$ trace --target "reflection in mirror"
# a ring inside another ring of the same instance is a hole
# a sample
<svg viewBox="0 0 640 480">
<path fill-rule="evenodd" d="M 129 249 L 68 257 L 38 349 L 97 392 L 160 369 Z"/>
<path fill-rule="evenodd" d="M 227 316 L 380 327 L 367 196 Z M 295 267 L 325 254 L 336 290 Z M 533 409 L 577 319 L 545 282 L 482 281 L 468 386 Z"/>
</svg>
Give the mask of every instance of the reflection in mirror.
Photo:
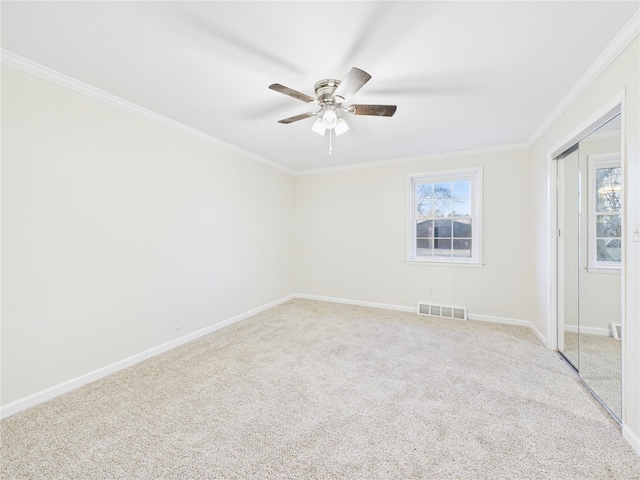
<svg viewBox="0 0 640 480">
<path fill-rule="evenodd" d="M 578 220 L 579 208 L 579 152 L 577 148 L 558 160 L 559 191 L 558 204 L 558 225 L 561 235 L 558 240 L 558 271 L 559 291 L 563 293 L 559 295 L 558 328 L 558 349 L 575 368 L 579 370 L 579 343 L 578 339 L 579 311 L 579 270 L 578 266 L 579 226 Z"/>
<path fill-rule="evenodd" d="M 587 173 L 583 179 L 582 190 L 585 194 L 581 202 L 582 216 L 580 236 L 581 264 L 579 284 L 579 324 L 580 376 L 617 418 L 621 418 L 621 264 L 622 238 L 622 206 L 623 198 L 622 183 L 620 114 L 584 139 L 579 144 L 581 170 Z"/>
<path fill-rule="evenodd" d="M 558 253 L 558 349 L 576 370 L 582 379 L 615 417 L 621 420 L 621 371 L 622 367 L 621 342 L 622 331 L 621 322 L 621 279 L 623 192 L 621 156 L 621 119 L 618 113 L 609 120 L 558 157 Z"/>
</svg>

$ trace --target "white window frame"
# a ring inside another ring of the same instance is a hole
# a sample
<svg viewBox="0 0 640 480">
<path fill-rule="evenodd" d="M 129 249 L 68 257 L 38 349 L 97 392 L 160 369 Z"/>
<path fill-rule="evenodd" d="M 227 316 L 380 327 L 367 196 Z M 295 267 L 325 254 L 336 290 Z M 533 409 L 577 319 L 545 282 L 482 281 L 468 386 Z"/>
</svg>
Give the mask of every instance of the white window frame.
<svg viewBox="0 0 640 480">
<path fill-rule="evenodd" d="M 597 260 L 597 237 L 596 186 L 596 169 L 605 168 L 622 167 L 620 151 L 606 154 L 587 155 L 588 175 L 588 242 L 587 249 L 588 253 L 587 266 L 588 273 L 604 273 L 619 274 L 621 270 L 621 262 L 609 262 Z M 623 242 L 624 234 L 621 232 L 620 241 Z M 615 213 L 622 216 L 622 210 Z"/>
<path fill-rule="evenodd" d="M 483 236 L 482 217 L 482 200 L 483 170 L 481 166 L 475 168 L 430 172 L 408 175 L 408 220 L 407 265 L 438 265 L 482 267 L 482 240 Z M 416 206 L 416 183 L 432 183 L 462 181 L 460 180 L 471 180 L 471 208 L 472 228 L 471 257 L 426 257 L 416 255 L 416 227 L 417 223 Z"/>
</svg>

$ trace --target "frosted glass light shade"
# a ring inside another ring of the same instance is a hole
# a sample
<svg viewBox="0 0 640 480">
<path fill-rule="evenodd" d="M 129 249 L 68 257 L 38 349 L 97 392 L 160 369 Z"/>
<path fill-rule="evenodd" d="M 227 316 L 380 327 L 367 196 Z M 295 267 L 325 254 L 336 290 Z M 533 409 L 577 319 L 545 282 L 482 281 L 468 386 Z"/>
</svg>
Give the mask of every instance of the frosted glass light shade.
<svg viewBox="0 0 640 480">
<path fill-rule="evenodd" d="M 326 129 L 323 122 L 323 118 L 319 117 L 314 123 L 312 127 L 312 130 L 322 136 L 325 134 Z"/>
<path fill-rule="evenodd" d="M 323 113 L 322 118 L 324 126 L 327 129 L 331 129 L 335 127 L 338 120 L 338 117 L 335 111 L 328 109 Z"/>
<path fill-rule="evenodd" d="M 339 118 L 334 129 L 336 136 L 339 136 L 349 131 L 349 127 L 347 123 L 343 118 Z"/>
</svg>

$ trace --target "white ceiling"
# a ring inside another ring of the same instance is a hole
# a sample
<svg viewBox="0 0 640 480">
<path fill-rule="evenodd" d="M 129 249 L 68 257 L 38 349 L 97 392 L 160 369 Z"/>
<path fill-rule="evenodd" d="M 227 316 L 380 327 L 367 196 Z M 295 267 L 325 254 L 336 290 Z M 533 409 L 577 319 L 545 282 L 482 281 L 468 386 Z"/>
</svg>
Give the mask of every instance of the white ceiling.
<svg viewBox="0 0 640 480">
<path fill-rule="evenodd" d="M 639 1 L 501 2 L 127 2 L 2 2 L 2 48 L 86 83 L 294 171 L 298 171 L 528 141 L 552 111 L 638 9 Z M 372 79 L 352 98 L 353 103 L 395 104 L 399 107 L 393 118 L 348 116 L 351 131 L 334 140 L 334 155 L 328 156 L 328 139 L 311 132 L 312 118 L 284 126 L 276 120 L 313 110 L 307 104 L 268 89 L 270 83 L 279 83 L 313 96 L 314 83 L 324 78 L 342 79 L 353 65 L 371 73 Z"/>
</svg>

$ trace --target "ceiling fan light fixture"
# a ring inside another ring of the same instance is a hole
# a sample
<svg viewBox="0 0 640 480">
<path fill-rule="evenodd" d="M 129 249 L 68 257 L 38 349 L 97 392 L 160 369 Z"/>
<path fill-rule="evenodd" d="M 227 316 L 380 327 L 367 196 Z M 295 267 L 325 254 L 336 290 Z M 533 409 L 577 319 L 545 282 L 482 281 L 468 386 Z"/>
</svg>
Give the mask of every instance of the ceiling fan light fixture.
<svg viewBox="0 0 640 480">
<path fill-rule="evenodd" d="M 318 117 L 320 118 L 317 118 L 312 127 L 312 131 L 322 136 L 325 134 L 326 129 L 323 122 L 323 117 Z"/>
<path fill-rule="evenodd" d="M 337 137 L 349 131 L 349 127 L 347 123 L 343 118 L 339 118 L 334 128 L 334 131 Z"/>
<path fill-rule="evenodd" d="M 341 105 L 362 88 L 372 78 L 368 73 L 356 67 L 352 67 L 348 74 L 342 81 L 334 79 L 324 79 L 316 83 L 314 87 L 316 98 L 310 96 L 280 84 L 274 83 L 268 87 L 272 90 L 284 94 L 307 103 L 313 103 L 320 107 L 320 111 L 304 113 L 280 120 L 277 123 L 288 124 L 312 117 L 316 117 L 311 130 L 322 136 L 329 130 L 329 153 L 332 154 L 332 137 L 341 135 L 351 130 L 343 117 L 345 114 L 392 117 L 396 110 L 396 105 L 353 105 L 346 107 Z"/>
<path fill-rule="evenodd" d="M 338 119 L 337 113 L 332 109 L 325 109 L 322 116 L 322 120 L 323 124 L 326 129 L 332 129 L 336 126 Z"/>
</svg>

